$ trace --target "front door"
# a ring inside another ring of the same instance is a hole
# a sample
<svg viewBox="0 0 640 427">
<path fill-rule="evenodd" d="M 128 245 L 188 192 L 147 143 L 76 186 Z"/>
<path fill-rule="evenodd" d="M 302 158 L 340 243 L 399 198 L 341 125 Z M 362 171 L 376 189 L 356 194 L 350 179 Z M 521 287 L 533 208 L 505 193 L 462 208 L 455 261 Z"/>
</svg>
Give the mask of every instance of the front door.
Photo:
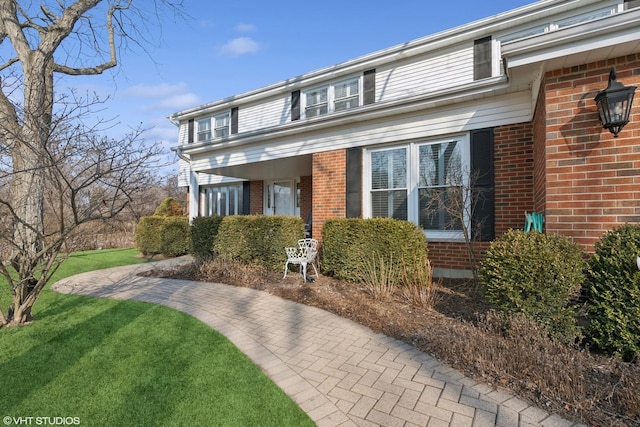
<svg viewBox="0 0 640 427">
<path fill-rule="evenodd" d="M 299 205 L 298 180 L 292 179 L 290 180 L 280 180 L 267 183 L 265 187 L 265 214 L 270 215 L 280 215 L 299 216 L 300 212 Z"/>
</svg>

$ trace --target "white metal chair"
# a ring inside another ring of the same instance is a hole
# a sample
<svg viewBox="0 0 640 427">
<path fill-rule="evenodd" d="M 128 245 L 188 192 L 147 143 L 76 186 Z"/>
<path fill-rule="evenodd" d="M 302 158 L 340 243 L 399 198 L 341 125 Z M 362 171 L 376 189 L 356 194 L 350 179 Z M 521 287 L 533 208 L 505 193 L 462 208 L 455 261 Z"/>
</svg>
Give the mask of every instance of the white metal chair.
<svg viewBox="0 0 640 427">
<path fill-rule="evenodd" d="M 318 277 L 318 273 L 314 263 L 318 250 L 318 241 L 315 239 L 307 238 L 298 240 L 298 247 L 286 247 L 285 251 L 287 255 L 287 260 L 285 265 L 283 278 L 286 278 L 288 271 L 288 264 L 295 264 L 300 265 L 300 268 L 303 279 L 306 283 L 307 277 L 307 266 L 308 264 L 312 265 L 315 272 L 315 276 Z"/>
</svg>

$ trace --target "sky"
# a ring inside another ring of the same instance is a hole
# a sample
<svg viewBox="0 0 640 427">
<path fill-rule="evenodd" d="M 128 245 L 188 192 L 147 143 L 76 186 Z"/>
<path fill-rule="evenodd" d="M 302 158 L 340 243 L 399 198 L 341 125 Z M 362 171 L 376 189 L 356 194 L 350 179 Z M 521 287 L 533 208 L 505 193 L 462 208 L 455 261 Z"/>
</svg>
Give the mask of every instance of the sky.
<svg viewBox="0 0 640 427">
<path fill-rule="evenodd" d="M 463 0 L 448 3 L 423 0 L 398 0 L 391 2 L 355 0 L 325 0 L 321 2 L 250 0 L 219 1 L 211 0 L 184 0 L 186 18 L 163 16 L 161 28 L 155 29 L 153 43 L 140 50 L 122 52 L 118 67 L 99 76 L 67 78 L 63 83 L 110 98 L 101 114 L 116 119 L 117 125 L 109 131 L 118 134 L 140 124 L 149 130 L 145 133 L 146 140 L 161 141 L 166 150 L 168 161 L 175 160 L 169 149 L 177 144 L 178 129 L 167 118 L 170 114 L 259 88 L 400 44 L 498 14 L 533 2 L 533 0 L 494 0 L 490 2 Z"/>
</svg>

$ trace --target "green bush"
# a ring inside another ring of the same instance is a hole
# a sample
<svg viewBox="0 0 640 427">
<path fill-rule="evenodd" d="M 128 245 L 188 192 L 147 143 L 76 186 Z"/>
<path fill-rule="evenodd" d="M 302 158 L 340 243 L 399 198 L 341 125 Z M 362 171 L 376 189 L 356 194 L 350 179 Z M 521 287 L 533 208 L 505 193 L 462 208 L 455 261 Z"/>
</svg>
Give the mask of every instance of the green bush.
<svg viewBox="0 0 640 427">
<path fill-rule="evenodd" d="M 213 249 L 223 261 L 236 261 L 246 264 L 257 265 L 274 271 L 283 270 L 286 259 L 285 247 L 297 246 L 297 240 L 304 237 L 304 224 L 301 218 L 292 216 L 275 216 L 252 215 L 248 216 L 230 216 L 224 217 L 219 226 Z"/>
<path fill-rule="evenodd" d="M 192 224 L 190 228 L 190 252 L 195 258 L 200 260 L 210 258 L 214 255 L 214 245 L 220 224 L 223 218 L 222 216 L 212 216 L 208 217 L 197 217 L 192 220 Z"/>
<path fill-rule="evenodd" d="M 157 207 L 154 213 L 154 216 L 172 217 L 183 216 L 183 209 L 180 203 L 172 197 L 168 197 Z"/>
<path fill-rule="evenodd" d="M 136 247 L 144 256 L 160 254 L 171 257 L 182 255 L 188 252 L 189 244 L 189 225 L 187 217 L 176 217 L 149 216 L 142 217 L 136 228 L 136 234 L 135 239 Z"/>
<path fill-rule="evenodd" d="M 362 279 L 363 272 L 370 268 L 367 263 L 374 258 L 389 260 L 390 273 L 397 277 L 402 277 L 407 281 L 414 281 L 411 275 L 421 270 L 428 255 L 426 239 L 423 231 L 412 223 L 388 218 L 377 218 L 371 219 L 351 218 L 349 219 L 331 219 L 325 222 L 323 229 L 323 254 L 322 263 L 323 271 L 337 278 L 354 282 Z"/>
<path fill-rule="evenodd" d="M 165 256 L 170 257 L 180 256 L 188 253 L 189 245 L 189 222 L 187 217 L 164 217 L 164 221 L 160 230 L 160 253 Z"/>
<path fill-rule="evenodd" d="M 487 300 L 500 311 L 506 313 L 521 313 L 543 325 L 549 327 L 552 335 L 565 341 L 573 340 L 580 335 L 576 324 L 576 314 L 570 302 L 578 296 L 584 279 L 583 271 L 585 267 L 584 254 L 578 245 L 568 238 L 552 234 L 547 234 L 517 230 L 510 230 L 500 238 L 492 242 L 481 265 L 480 272 L 481 283 Z"/>
<path fill-rule="evenodd" d="M 145 256 L 159 254 L 161 253 L 161 243 L 160 232 L 165 220 L 165 217 L 153 216 L 145 216 L 147 217 L 142 217 L 136 227 L 135 244 L 137 249 Z"/>
<path fill-rule="evenodd" d="M 589 258 L 586 286 L 588 301 L 589 324 L 586 332 L 587 338 L 595 348 L 612 355 L 617 355 L 629 361 L 640 354 L 640 274 L 636 261 L 640 253 L 640 225 L 624 225 L 608 232 L 594 245 L 594 254 Z"/>
</svg>

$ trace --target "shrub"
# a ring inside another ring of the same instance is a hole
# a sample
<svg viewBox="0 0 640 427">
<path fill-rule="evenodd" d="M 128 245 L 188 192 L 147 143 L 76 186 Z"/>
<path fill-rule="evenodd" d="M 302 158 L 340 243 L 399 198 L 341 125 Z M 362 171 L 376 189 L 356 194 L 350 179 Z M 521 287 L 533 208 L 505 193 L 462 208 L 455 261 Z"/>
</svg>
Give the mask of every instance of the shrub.
<svg viewBox="0 0 640 427">
<path fill-rule="evenodd" d="M 584 277 L 583 270 L 585 266 L 583 252 L 577 244 L 562 236 L 517 230 L 510 230 L 500 238 L 492 242 L 481 265 L 480 272 L 481 283 L 487 300 L 500 311 L 513 314 L 521 313 L 545 326 L 549 327 L 552 335 L 566 341 L 573 340 L 579 335 L 575 317 L 575 311 L 570 304 L 571 300 L 578 296 Z"/>
<path fill-rule="evenodd" d="M 156 209 L 154 213 L 154 216 L 170 217 L 183 216 L 183 209 L 180 203 L 172 197 L 169 197 L 164 200 L 161 203 Z"/>
<path fill-rule="evenodd" d="M 213 216 L 209 217 L 197 217 L 192 220 L 192 224 L 190 228 L 190 253 L 198 260 L 210 258 L 214 255 L 214 245 L 220 224 L 223 218 L 222 216 Z"/>
<path fill-rule="evenodd" d="M 297 240 L 304 237 L 304 224 L 301 218 L 290 216 L 275 216 L 252 215 L 248 216 L 230 216 L 224 217 L 219 226 L 217 235 L 214 245 L 214 249 L 223 261 L 235 261 L 245 264 L 257 265 L 274 271 L 281 270 L 284 266 L 286 259 L 285 247 L 297 246 Z"/>
<path fill-rule="evenodd" d="M 136 249 L 140 251 L 144 256 L 153 255 L 161 253 L 161 244 L 160 231 L 164 222 L 164 217 L 152 216 L 145 216 L 147 217 L 142 217 L 136 227 L 136 232 L 135 241 Z"/>
<path fill-rule="evenodd" d="M 423 231 L 412 223 L 388 218 L 377 218 L 371 219 L 351 218 L 349 219 L 333 219 L 326 221 L 323 227 L 323 270 L 337 278 L 355 282 L 360 280 L 362 272 L 370 268 L 370 264 L 373 259 L 388 261 L 395 277 L 403 278 L 412 282 L 428 255 L 426 239 Z M 406 270 L 407 274 L 399 274 Z"/>
<path fill-rule="evenodd" d="M 594 246 L 594 254 L 589 258 L 586 286 L 588 301 L 589 324 L 587 330 L 587 339 L 598 349 L 608 354 L 619 356 L 627 360 L 637 357 L 640 353 L 640 272 L 635 261 L 640 254 L 640 225 L 624 225 L 608 232 Z"/>
<path fill-rule="evenodd" d="M 161 254 L 171 257 L 182 255 L 188 252 L 189 244 L 189 230 L 188 219 L 185 217 L 174 217 L 148 216 L 141 218 L 136 228 L 136 235 L 135 237 L 136 247 L 144 256 Z"/>
<path fill-rule="evenodd" d="M 160 253 L 165 256 L 170 257 L 174 257 L 183 255 L 187 253 L 189 248 L 189 222 L 187 217 L 163 217 L 164 221 L 162 224 L 160 231 Z"/>
</svg>

